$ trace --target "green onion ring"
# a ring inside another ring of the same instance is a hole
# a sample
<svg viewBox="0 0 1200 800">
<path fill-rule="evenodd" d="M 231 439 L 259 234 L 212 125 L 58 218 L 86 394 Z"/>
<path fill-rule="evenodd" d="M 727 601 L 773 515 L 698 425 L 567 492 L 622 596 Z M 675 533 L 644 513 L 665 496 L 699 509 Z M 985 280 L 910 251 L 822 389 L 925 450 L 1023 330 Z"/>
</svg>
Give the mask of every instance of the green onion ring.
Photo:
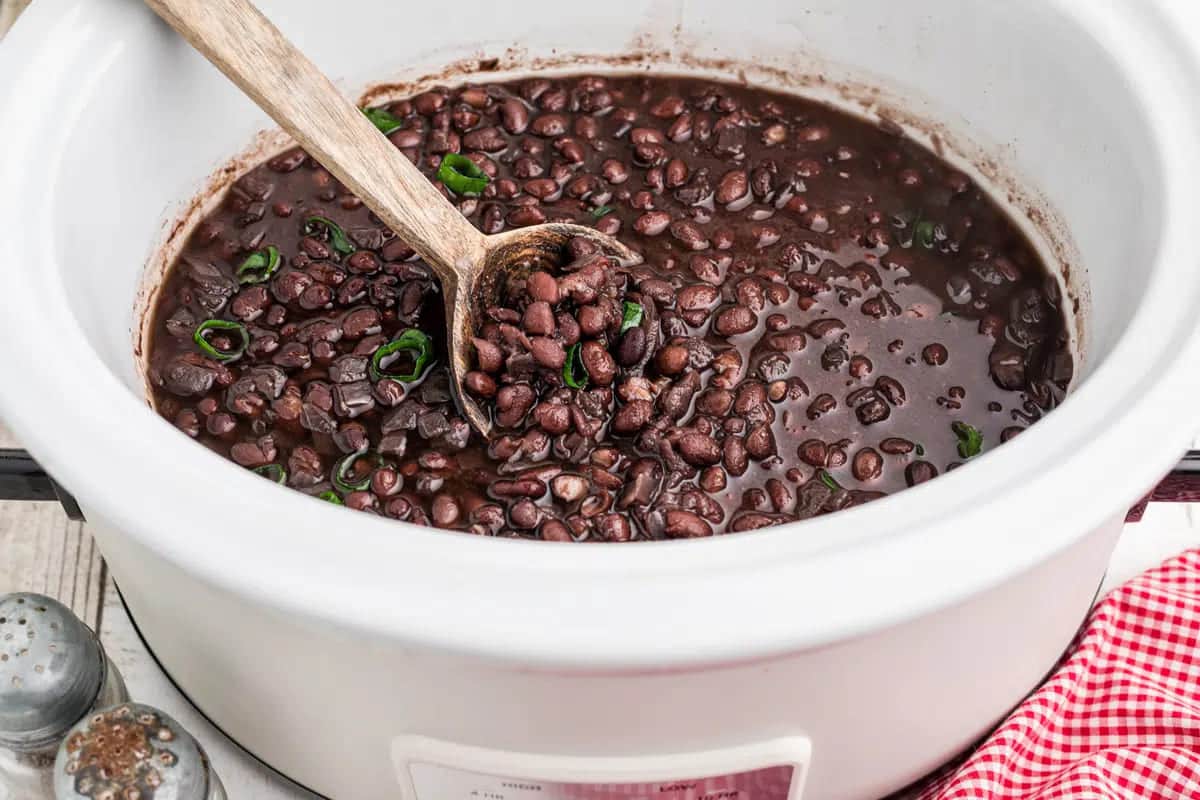
<svg viewBox="0 0 1200 800">
<path fill-rule="evenodd" d="M 640 326 L 644 316 L 644 309 L 640 304 L 627 301 L 623 301 L 623 319 L 620 328 L 620 334 L 623 334 L 632 328 Z"/>
<path fill-rule="evenodd" d="M 576 389 L 582 389 L 586 387 L 588 382 L 588 375 L 586 367 L 582 361 L 580 353 L 580 343 L 577 342 L 569 348 L 563 368 L 563 373 L 564 382 L 570 387 Z M 582 375 L 582 380 L 577 376 Z"/>
<path fill-rule="evenodd" d="M 223 363 L 235 361 L 243 355 L 250 342 L 250 335 L 245 326 L 237 322 L 219 319 L 209 319 L 202 322 L 196 329 L 193 336 L 194 341 L 202 352 L 214 359 Z M 226 331 L 236 331 L 241 339 L 241 345 L 237 349 L 229 351 L 222 351 L 215 347 L 208 341 L 206 334 L 213 330 Z"/>
<path fill-rule="evenodd" d="M 407 329 L 390 342 L 378 348 L 372 356 L 370 364 L 370 375 L 373 381 L 388 379 L 403 383 L 411 383 L 419 379 L 431 365 L 433 348 L 432 339 L 422 331 L 415 329 Z M 399 374 L 388 372 L 382 362 L 386 358 L 396 353 L 405 351 L 414 353 L 414 365 L 411 373 Z"/>
<path fill-rule="evenodd" d="M 375 126 L 382 134 L 387 135 L 403 127 L 403 121 L 398 118 L 389 111 L 383 108 L 361 108 L 363 113 Z"/>
<path fill-rule="evenodd" d="M 286 469 L 281 465 L 272 463 L 255 468 L 252 471 L 256 474 L 266 477 L 276 483 L 281 485 L 285 484 L 287 477 Z"/>
<path fill-rule="evenodd" d="M 236 275 L 240 284 L 244 285 L 262 283 L 270 279 L 278 269 L 280 265 L 280 255 L 278 249 L 272 245 L 262 250 L 254 251 L 246 258 L 238 268 Z"/>
<path fill-rule="evenodd" d="M 490 180 L 486 173 L 468 157 L 454 153 L 447 153 L 443 157 L 436 176 L 445 186 L 457 195 L 467 197 L 480 195 Z"/>
<path fill-rule="evenodd" d="M 819 470 L 818 477 L 825 486 L 834 491 L 840 491 L 844 489 L 829 473 L 824 470 Z"/>
<path fill-rule="evenodd" d="M 334 466 L 332 473 L 332 481 L 335 487 L 343 493 L 366 490 L 370 484 L 370 473 L 352 484 L 345 476 L 358 460 L 368 454 L 365 448 L 349 454 L 338 461 Z"/>
<path fill-rule="evenodd" d="M 351 242 L 341 227 L 327 217 L 319 216 L 313 216 L 306 219 L 303 230 L 306 235 L 314 235 L 321 228 L 327 231 L 330 243 L 335 251 L 342 255 L 348 255 L 355 252 L 357 248 Z"/>
</svg>

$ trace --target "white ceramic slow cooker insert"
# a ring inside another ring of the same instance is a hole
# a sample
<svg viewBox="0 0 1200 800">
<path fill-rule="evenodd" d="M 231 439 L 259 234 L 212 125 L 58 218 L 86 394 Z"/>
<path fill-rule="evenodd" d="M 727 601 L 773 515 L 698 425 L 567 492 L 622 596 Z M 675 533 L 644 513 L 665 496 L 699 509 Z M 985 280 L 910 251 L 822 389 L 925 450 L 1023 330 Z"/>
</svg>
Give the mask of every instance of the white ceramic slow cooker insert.
<svg viewBox="0 0 1200 800">
<path fill-rule="evenodd" d="M 541 62 L 611 70 L 613 57 L 640 53 L 670 72 L 703 71 L 797 90 L 931 130 L 1022 215 L 1042 246 L 1071 270 L 1068 285 L 1081 300 L 1083 361 L 1072 397 L 1024 436 L 929 484 L 827 518 L 711 540 L 584 548 L 447 534 L 342 510 L 273 486 L 189 441 L 147 408 L 133 348 L 143 277 L 189 200 L 270 121 L 135 0 L 38 0 L 0 48 L 0 375 L 0 413 L 45 466 L 77 496 L 137 622 L 166 669 L 205 713 L 253 754 L 330 798 L 444 800 L 473 787 L 499 787 L 507 800 L 592 796 L 601 784 L 668 783 L 747 772 L 764 784 L 782 775 L 793 799 L 880 797 L 938 766 L 984 733 L 1052 667 L 1086 613 L 1127 509 L 1172 465 L 1196 429 L 1200 276 L 1194 249 L 1200 145 L 1200 12 L 1169 0 L 1049 1 L 738 0 L 404 4 L 263 0 L 262 9 L 352 96 L 381 80 L 409 80 L 497 57 L 500 78 Z M 552 794 L 553 786 L 592 786 L 592 794 Z"/>
</svg>

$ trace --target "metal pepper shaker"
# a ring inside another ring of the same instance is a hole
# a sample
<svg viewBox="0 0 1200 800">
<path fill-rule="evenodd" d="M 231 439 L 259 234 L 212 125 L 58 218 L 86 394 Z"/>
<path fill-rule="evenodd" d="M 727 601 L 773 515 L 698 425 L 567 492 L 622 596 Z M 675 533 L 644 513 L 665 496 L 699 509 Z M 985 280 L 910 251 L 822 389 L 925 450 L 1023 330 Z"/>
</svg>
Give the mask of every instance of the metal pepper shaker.
<svg viewBox="0 0 1200 800">
<path fill-rule="evenodd" d="M 141 800 L 227 800 L 227 796 L 206 755 L 196 740 L 171 717 L 152 707 L 135 703 L 124 703 L 89 715 L 69 732 L 60 747 L 54 770 L 55 797 L 59 800 L 98 800 L 102 798 L 137 798 Z"/>
<path fill-rule="evenodd" d="M 39 800 L 53 797 L 53 765 L 59 746 L 69 729 L 93 710 L 127 700 L 127 691 L 116 667 L 110 663 L 97 636 L 66 607 L 51 598 L 31 593 L 0 594 L 0 800 Z"/>
</svg>

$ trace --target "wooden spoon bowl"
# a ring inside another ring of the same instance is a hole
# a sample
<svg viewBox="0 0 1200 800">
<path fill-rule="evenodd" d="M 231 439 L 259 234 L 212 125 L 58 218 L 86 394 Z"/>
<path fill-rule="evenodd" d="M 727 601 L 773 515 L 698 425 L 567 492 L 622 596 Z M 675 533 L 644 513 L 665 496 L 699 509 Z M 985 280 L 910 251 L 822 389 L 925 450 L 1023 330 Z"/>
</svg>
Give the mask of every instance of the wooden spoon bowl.
<svg viewBox="0 0 1200 800">
<path fill-rule="evenodd" d="M 484 309 L 502 304 L 508 282 L 515 279 L 523 279 L 532 271 L 544 265 L 561 263 L 569 240 L 581 238 L 596 244 L 602 251 L 627 265 L 640 262 L 640 256 L 617 240 L 585 226 L 565 223 L 546 223 L 487 236 L 479 235 L 483 252 L 462 272 L 455 270 L 453 291 L 445 276 L 439 272 L 445 299 L 448 334 L 447 352 L 450 360 L 451 389 L 459 408 L 474 428 L 486 437 L 490 437 L 492 430 L 490 415 L 462 388 L 462 380 L 471 369 L 471 342 L 477 328 L 477 322 Z"/>
</svg>

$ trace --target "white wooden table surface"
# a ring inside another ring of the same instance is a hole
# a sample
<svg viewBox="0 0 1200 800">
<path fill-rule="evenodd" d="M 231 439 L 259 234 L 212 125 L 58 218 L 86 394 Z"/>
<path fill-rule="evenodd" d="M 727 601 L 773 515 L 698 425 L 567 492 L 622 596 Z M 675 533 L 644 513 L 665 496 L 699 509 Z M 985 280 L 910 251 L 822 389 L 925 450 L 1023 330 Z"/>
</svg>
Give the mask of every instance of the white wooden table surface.
<svg viewBox="0 0 1200 800">
<path fill-rule="evenodd" d="M 259 764 L 206 721 L 169 682 L 139 639 L 85 524 L 70 522 L 56 503 L 0 503 L 0 594 L 16 590 L 44 593 L 65 603 L 100 634 L 110 655 L 124 675 L 133 698 L 161 708 L 181 722 L 204 745 L 233 800 L 311 800 L 315 797 Z M 1200 507 L 1153 503 L 1140 523 L 1129 526 L 1118 544 L 1105 583 L 1105 590 L 1185 549 L 1200 546 Z M 28 0 L 0 0 L 0 37 L 6 31 Z M 0 424 L 0 447 L 19 446 L 10 433 Z"/>
<path fill-rule="evenodd" d="M 56 503 L 30 503 L 0 502 L 0 594 L 12 591 L 34 591 L 58 598 L 99 633 L 108 653 L 124 677 L 132 698 L 160 708 L 175 718 L 198 739 L 208 753 L 232 800 L 310 800 L 315 797 L 259 764 L 206 721 L 173 686 L 146 649 L 135 630 L 84 523 L 70 522 Z M 12 436 L 0 424 L 0 448 L 18 446 Z"/>
</svg>

